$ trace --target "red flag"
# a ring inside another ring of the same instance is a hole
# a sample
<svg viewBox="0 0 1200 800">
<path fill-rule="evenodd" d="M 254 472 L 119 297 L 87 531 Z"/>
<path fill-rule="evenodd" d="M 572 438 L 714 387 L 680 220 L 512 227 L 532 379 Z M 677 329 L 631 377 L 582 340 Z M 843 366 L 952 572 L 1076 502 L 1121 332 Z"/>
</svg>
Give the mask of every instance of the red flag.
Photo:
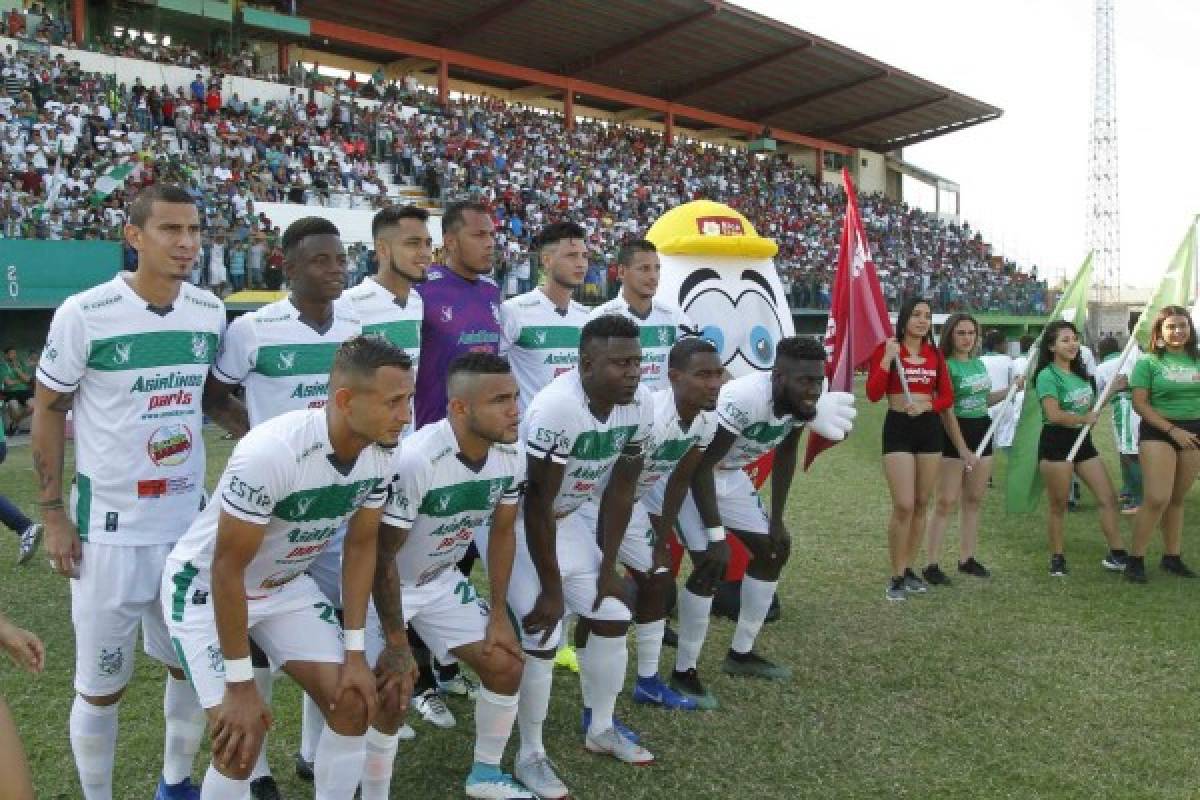
<svg viewBox="0 0 1200 800">
<path fill-rule="evenodd" d="M 847 205 L 833 286 L 825 344 L 829 358 L 825 369 L 831 391 L 853 392 L 854 370 L 868 360 L 878 344 L 894 334 L 881 291 L 860 215 L 855 190 L 848 171 L 843 167 L 842 175 L 847 198 Z M 835 443 L 810 432 L 805 457 L 806 471 L 817 455 Z"/>
</svg>

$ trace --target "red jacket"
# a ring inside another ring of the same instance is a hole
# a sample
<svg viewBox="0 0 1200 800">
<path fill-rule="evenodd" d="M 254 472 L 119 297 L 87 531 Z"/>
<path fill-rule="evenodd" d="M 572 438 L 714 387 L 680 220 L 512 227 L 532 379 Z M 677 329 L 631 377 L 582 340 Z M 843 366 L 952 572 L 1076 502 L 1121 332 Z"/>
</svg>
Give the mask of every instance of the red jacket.
<svg viewBox="0 0 1200 800">
<path fill-rule="evenodd" d="M 931 396 L 932 410 L 938 413 L 953 406 L 953 390 L 947 366 L 940 352 L 930 343 L 924 341 L 919 354 L 922 364 L 913 363 L 905 348 L 901 347 L 901 357 L 910 394 Z M 875 402 L 890 394 L 904 394 L 895 364 L 887 370 L 880 369 L 886 342 L 877 346 L 870 359 L 866 390 L 869 401 Z"/>
</svg>

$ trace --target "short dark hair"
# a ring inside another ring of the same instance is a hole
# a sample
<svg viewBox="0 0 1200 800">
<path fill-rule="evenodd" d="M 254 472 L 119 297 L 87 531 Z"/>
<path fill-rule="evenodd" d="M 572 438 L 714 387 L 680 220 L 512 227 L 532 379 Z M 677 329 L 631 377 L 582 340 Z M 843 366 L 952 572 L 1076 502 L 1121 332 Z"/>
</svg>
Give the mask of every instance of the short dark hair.
<svg viewBox="0 0 1200 800">
<path fill-rule="evenodd" d="M 561 221 L 544 226 L 535 239 L 535 247 L 539 250 L 564 240 L 573 239 L 583 240 L 587 237 L 584 229 L 578 224 L 567 221 Z"/>
<path fill-rule="evenodd" d="M 1097 357 L 1104 358 L 1111 354 L 1119 352 L 1120 346 L 1117 340 L 1114 336 L 1109 335 L 1102 338 L 1097 344 Z"/>
<path fill-rule="evenodd" d="M 469 211 L 484 214 L 490 216 L 491 211 L 486 204 L 476 201 L 461 201 L 450 204 L 445 210 L 442 216 L 442 228 L 443 234 L 454 233 L 465 224 L 465 213 Z"/>
<path fill-rule="evenodd" d="M 812 336 L 794 335 L 780 340 L 776 349 L 777 360 L 784 359 L 825 362 L 827 358 L 827 353 L 821 341 Z"/>
<path fill-rule="evenodd" d="M 510 363 L 506 358 L 487 352 L 467 352 L 455 358 L 450 362 L 447 372 L 447 380 L 459 374 L 471 374 L 475 375 L 490 374 L 508 374 L 512 371 Z"/>
<path fill-rule="evenodd" d="M 394 367 L 410 371 L 413 366 L 411 359 L 404 350 L 392 344 L 385 338 L 373 335 L 356 335 L 341 344 L 335 354 L 330 374 L 332 383 L 336 378 L 347 377 L 361 379 L 370 379 L 378 369 L 385 367 Z"/>
<path fill-rule="evenodd" d="M 154 184 L 139 191 L 130 205 L 129 214 L 129 223 L 142 228 L 151 216 L 154 202 L 159 202 L 175 204 L 186 204 L 195 206 L 195 200 L 189 192 L 181 186 L 173 184 Z"/>
<path fill-rule="evenodd" d="M 623 314 L 613 313 L 607 313 L 589 320 L 581 330 L 579 347 L 582 352 L 591 341 L 600 339 L 625 338 L 640 339 L 640 330 L 637 324 L 629 317 Z"/>
<path fill-rule="evenodd" d="M 403 206 L 390 206 L 379 211 L 372 220 L 372 237 L 377 239 L 383 229 L 396 225 L 404 219 L 414 219 L 425 223 L 430 215 L 426 209 L 413 205 L 405 205 Z"/>
<path fill-rule="evenodd" d="M 675 343 L 668 355 L 668 369 L 686 369 L 692 357 L 699 353 L 706 353 L 719 354 L 718 348 L 709 340 L 696 335 L 686 336 Z"/>
<path fill-rule="evenodd" d="M 1005 333 L 997 328 L 993 328 L 988 330 L 984 336 L 983 341 L 984 350 L 988 352 L 997 353 L 1001 352 L 1006 341 Z"/>
<path fill-rule="evenodd" d="M 334 223 L 322 217 L 310 216 L 295 220 L 284 232 L 282 238 L 282 247 L 286 258 L 290 259 L 296 247 L 307 237 L 318 235 L 327 235 L 340 236 L 340 231 Z"/>
<path fill-rule="evenodd" d="M 1019 342 L 1019 347 L 1023 355 L 1027 353 L 1034 344 L 1036 340 L 1034 336 L 1027 334 L 1020 337 Z"/>
<path fill-rule="evenodd" d="M 618 251 L 616 258 L 617 263 L 622 266 L 630 266 L 638 253 L 657 253 L 657 248 L 653 243 L 645 239 L 633 239 L 622 243 Z"/>
</svg>

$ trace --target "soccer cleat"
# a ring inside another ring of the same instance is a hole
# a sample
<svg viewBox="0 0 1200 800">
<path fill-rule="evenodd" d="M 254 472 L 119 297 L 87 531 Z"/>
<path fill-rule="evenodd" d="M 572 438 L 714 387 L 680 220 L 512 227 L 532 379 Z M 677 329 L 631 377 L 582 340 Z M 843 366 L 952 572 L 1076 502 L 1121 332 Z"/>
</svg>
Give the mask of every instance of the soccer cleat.
<svg viewBox="0 0 1200 800">
<path fill-rule="evenodd" d="M 685 671 L 673 671 L 668 685 L 677 692 L 693 701 L 699 710 L 715 710 L 718 706 L 718 700 L 702 685 L 696 668 L 691 668 Z"/>
<path fill-rule="evenodd" d="M 560 800 L 569 796 L 569 791 L 557 774 L 557 768 L 543 752 L 527 758 L 519 758 L 515 761 L 513 774 L 517 781 L 542 800 Z"/>
<path fill-rule="evenodd" d="M 1067 562 L 1064 554 L 1054 554 L 1051 559 L 1050 568 L 1050 575 L 1056 577 L 1062 577 L 1068 574 Z"/>
<path fill-rule="evenodd" d="M 294 753 L 295 769 L 296 775 L 299 780 L 309 783 L 314 783 L 314 762 L 306 760 L 300 752 Z"/>
<path fill-rule="evenodd" d="M 23 566 L 29 562 L 39 549 L 43 537 L 44 527 L 39 523 L 34 523 L 19 533 L 19 551 L 17 562 L 18 566 Z"/>
<path fill-rule="evenodd" d="M 499 767 L 475 762 L 465 781 L 465 793 L 467 797 L 485 800 L 513 800 L 533 798 L 534 794 L 518 783 L 509 775 L 501 771 Z"/>
<path fill-rule="evenodd" d="M 635 743 L 640 742 L 640 735 L 629 728 L 614 717 L 613 724 L 621 735 Z M 585 707 L 582 712 L 581 719 L 581 730 L 586 734 L 590 727 L 592 716 L 592 709 Z"/>
<path fill-rule="evenodd" d="M 700 709 L 697 702 L 691 698 L 674 690 L 664 683 L 658 675 L 648 677 L 637 677 L 632 693 L 632 699 L 638 704 L 654 705 L 671 710 L 678 710 L 691 711 Z"/>
<path fill-rule="evenodd" d="M 410 741 L 416 738 L 416 732 L 409 724 L 405 723 L 397 732 L 397 736 L 400 741 Z"/>
<path fill-rule="evenodd" d="M 654 756 L 647 750 L 636 743 L 623 736 L 614 728 L 610 728 L 599 735 L 586 734 L 584 743 L 585 749 L 592 753 L 600 755 L 610 755 L 619 761 L 637 766 L 644 766 L 654 763 Z"/>
<path fill-rule="evenodd" d="M 885 598 L 892 602 L 901 602 L 907 599 L 905 588 L 904 577 L 892 577 L 885 588 Z"/>
<path fill-rule="evenodd" d="M 731 649 L 727 653 L 722 666 L 722 671 L 728 674 L 738 676 L 755 677 L 768 680 L 784 681 L 792 679 L 792 670 L 787 667 L 775 664 L 763 658 L 752 651 L 743 654 L 737 653 Z"/>
<path fill-rule="evenodd" d="M 1129 582 L 1143 584 L 1147 583 L 1147 578 L 1144 565 L 1144 557 L 1139 557 L 1131 556 L 1127 559 L 1124 573 L 1125 577 Z"/>
<path fill-rule="evenodd" d="M 1185 564 L 1179 555 L 1164 555 L 1160 562 L 1160 568 L 1164 571 L 1180 577 L 1188 578 L 1192 578 L 1196 577 L 1196 573 Z"/>
<path fill-rule="evenodd" d="M 250 795 L 253 800 L 282 800 L 282 796 L 279 790 L 275 780 L 272 776 L 266 775 L 250 782 Z"/>
<path fill-rule="evenodd" d="M 1125 515 L 1136 515 L 1140 509 L 1140 504 L 1134 504 L 1132 502 L 1121 505 L 1121 513 Z"/>
<path fill-rule="evenodd" d="M 941 569 L 939 565 L 935 563 L 929 565 L 923 569 L 922 576 L 927 584 L 931 585 L 948 586 L 952 583 L 950 579 Z"/>
<path fill-rule="evenodd" d="M 1125 550 L 1109 550 L 1106 555 L 1102 560 L 1102 566 L 1109 571 L 1121 572 L 1125 569 L 1127 554 Z"/>
<path fill-rule="evenodd" d="M 435 689 L 428 689 L 415 697 L 412 704 L 414 709 L 419 713 L 425 721 L 439 728 L 447 729 L 455 727 L 455 718 L 439 692 Z"/>
<path fill-rule="evenodd" d="M 984 578 L 990 577 L 990 572 L 979 562 L 973 556 L 964 561 L 959 562 L 958 567 L 959 572 L 977 577 Z"/>
<path fill-rule="evenodd" d="M 554 661 L 555 667 L 567 669 L 575 673 L 579 673 L 579 667 L 577 655 L 574 646 L 568 645 L 564 645 L 557 650 Z"/>
<path fill-rule="evenodd" d="M 439 688 L 444 695 L 459 697 L 464 697 L 468 699 L 475 699 L 478 693 L 479 683 L 459 670 L 456 675 L 444 681 L 439 678 L 437 682 Z"/>
<path fill-rule="evenodd" d="M 903 576 L 903 583 L 905 591 L 909 593 L 920 594 L 926 593 L 929 590 L 927 584 L 917 576 L 911 568 L 906 568 Z"/>
<path fill-rule="evenodd" d="M 200 800 L 201 794 L 200 788 L 194 785 L 189 777 L 176 784 L 166 784 L 165 779 L 160 776 L 155 795 L 155 800 Z"/>
<path fill-rule="evenodd" d="M 668 624 L 664 627 L 663 639 L 662 643 L 664 647 L 677 648 L 678 646 L 678 633 Z"/>
</svg>

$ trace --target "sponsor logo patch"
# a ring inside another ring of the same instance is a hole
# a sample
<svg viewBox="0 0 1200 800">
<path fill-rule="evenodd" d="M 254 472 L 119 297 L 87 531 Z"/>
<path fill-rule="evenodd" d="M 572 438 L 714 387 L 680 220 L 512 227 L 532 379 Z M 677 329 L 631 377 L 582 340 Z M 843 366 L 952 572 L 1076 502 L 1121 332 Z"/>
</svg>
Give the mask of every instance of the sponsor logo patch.
<svg viewBox="0 0 1200 800">
<path fill-rule="evenodd" d="M 155 430 L 147 442 L 147 453 L 151 461 L 157 466 L 175 466 L 185 463 L 190 457 L 193 447 L 193 439 L 189 428 L 182 424 L 171 424 L 162 426 Z"/>
</svg>

